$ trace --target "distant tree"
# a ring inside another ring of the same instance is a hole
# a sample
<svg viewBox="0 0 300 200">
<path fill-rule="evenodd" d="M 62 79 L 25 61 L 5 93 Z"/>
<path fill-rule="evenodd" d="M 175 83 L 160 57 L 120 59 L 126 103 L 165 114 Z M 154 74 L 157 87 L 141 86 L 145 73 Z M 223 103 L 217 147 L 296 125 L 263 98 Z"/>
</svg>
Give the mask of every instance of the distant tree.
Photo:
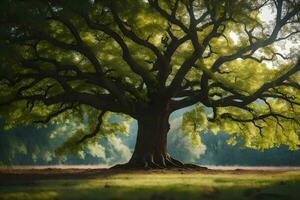
<svg viewBox="0 0 300 200">
<path fill-rule="evenodd" d="M 179 109 L 194 105 L 193 109 L 183 115 L 182 129 L 193 139 L 193 145 L 199 144 L 199 132 L 208 130 L 217 131 L 222 130 L 232 135 L 231 144 L 237 136 L 242 136 L 245 146 L 257 149 L 264 149 L 283 144 L 287 145 L 292 149 L 297 149 L 300 143 L 298 136 L 300 125 L 300 63 L 298 51 L 300 31 L 300 2 L 296 0 L 234 0 L 89 0 L 30 0 L 26 1 L 12 0 L 3 0 L 1 4 L 1 41 L 0 96 L 1 114 L 6 120 L 7 128 L 20 124 L 62 122 L 69 121 L 89 124 L 86 128 L 79 126 L 77 131 L 65 144 L 63 149 L 77 150 L 84 144 L 97 140 L 104 135 L 126 131 L 127 127 L 119 121 L 111 121 L 109 115 L 114 112 L 127 120 L 134 117 L 138 122 L 138 132 L 134 152 L 129 162 L 118 167 L 148 168 L 184 167 L 185 165 L 169 156 L 167 149 L 167 136 L 169 129 L 169 115 Z M 270 16 L 270 22 L 262 15 L 267 12 Z"/>
</svg>

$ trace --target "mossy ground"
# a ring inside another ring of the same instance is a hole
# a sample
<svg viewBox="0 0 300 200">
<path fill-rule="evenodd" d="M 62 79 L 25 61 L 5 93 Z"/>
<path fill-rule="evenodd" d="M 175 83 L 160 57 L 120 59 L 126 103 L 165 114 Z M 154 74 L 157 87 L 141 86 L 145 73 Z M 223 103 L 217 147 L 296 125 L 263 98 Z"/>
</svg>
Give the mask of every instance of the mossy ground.
<svg viewBox="0 0 300 200">
<path fill-rule="evenodd" d="M 139 199 L 150 200 L 181 200 L 222 199 L 277 199 L 296 200 L 300 199 L 300 171 L 232 171 L 212 170 L 198 171 L 152 171 L 122 172 L 100 171 L 95 170 L 87 173 L 80 171 L 57 172 L 54 170 L 49 169 L 49 174 L 46 170 L 34 172 L 22 172 L 2 171 L 0 174 L 0 199 L 19 200 L 17 199 L 39 200 L 62 199 L 60 200 L 77 199 L 98 199 L 103 200 L 107 199 L 116 200 L 126 199 L 131 200 Z"/>
</svg>

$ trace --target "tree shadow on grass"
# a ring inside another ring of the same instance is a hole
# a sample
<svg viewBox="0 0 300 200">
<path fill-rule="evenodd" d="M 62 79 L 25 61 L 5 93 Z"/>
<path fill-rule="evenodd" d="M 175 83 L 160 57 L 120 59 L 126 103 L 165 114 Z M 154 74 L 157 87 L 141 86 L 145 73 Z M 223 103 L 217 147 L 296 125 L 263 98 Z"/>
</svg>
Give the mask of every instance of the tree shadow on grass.
<svg viewBox="0 0 300 200">
<path fill-rule="evenodd" d="M 253 174 L 240 175 L 222 174 L 190 174 L 186 173 L 160 174 L 148 174 L 144 172 L 128 173 L 116 173 L 108 175 L 98 175 L 76 178 L 75 174 L 71 177 L 70 175 L 52 179 L 43 177 L 37 178 L 34 180 L 25 180 L 26 176 L 20 176 L 19 181 L 15 180 L 14 184 L 0 184 L 0 200 L 37 199 L 43 199 L 48 200 L 52 199 L 59 200 L 77 199 L 124 200 L 187 200 L 216 199 L 245 199 L 250 200 L 259 199 L 266 200 L 270 199 L 274 200 L 278 199 L 285 200 L 298 200 L 300 195 L 300 178 L 299 173 L 295 177 L 289 174 L 289 178 L 284 174 L 276 175 L 276 177 Z M 8 179 L 5 183 L 9 183 Z"/>
</svg>

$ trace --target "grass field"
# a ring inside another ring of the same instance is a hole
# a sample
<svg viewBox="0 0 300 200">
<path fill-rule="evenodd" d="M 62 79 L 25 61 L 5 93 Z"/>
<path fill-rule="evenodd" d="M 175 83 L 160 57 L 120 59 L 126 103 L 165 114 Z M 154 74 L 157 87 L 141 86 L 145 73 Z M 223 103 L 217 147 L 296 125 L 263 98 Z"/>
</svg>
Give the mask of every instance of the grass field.
<svg viewBox="0 0 300 200">
<path fill-rule="evenodd" d="M 115 200 L 128 199 L 132 200 L 136 199 L 155 200 L 177 200 L 224 199 L 277 199 L 296 200 L 300 199 L 300 171 L 274 171 L 242 170 L 228 171 L 220 170 L 188 171 L 153 171 L 121 172 L 95 169 L 93 170 L 72 170 L 45 169 L 41 170 L 4 170 L 0 171 L 0 199 L 18 200 L 19 199 L 38 200 L 59 199 L 63 200 L 72 199 L 98 199 L 103 200 L 108 199 Z"/>
</svg>

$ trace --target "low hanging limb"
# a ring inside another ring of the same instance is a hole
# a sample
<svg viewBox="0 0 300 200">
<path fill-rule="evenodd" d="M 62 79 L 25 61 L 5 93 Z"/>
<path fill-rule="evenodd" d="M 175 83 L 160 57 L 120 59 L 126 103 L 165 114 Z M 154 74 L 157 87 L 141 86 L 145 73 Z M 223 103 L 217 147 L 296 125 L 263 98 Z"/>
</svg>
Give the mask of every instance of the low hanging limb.
<svg viewBox="0 0 300 200">
<path fill-rule="evenodd" d="M 35 120 L 34 123 L 41 123 L 46 124 L 52 120 L 52 119 L 65 112 L 74 108 L 75 107 L 73 103 L 69 105 L 64 107 L 64 108 L 61 109 L 49 114 L 50 115 L 46 116 L 46 118 L 39 120 Z"/>
<path fill-rule="evenodd" d="M 83 136 L 81 139 L 77 141 L 77 144 L 83 143 L 85 141 L 90 138 L 92 138 L 96 136 L 99 131 L 101 126 L 103 122 L 103 118 L 104 114 L 108 111 L 102 111 L 99 115 L 97 119 L 98 121 L 94 130 L 88 134 Z"/>
</svg>

